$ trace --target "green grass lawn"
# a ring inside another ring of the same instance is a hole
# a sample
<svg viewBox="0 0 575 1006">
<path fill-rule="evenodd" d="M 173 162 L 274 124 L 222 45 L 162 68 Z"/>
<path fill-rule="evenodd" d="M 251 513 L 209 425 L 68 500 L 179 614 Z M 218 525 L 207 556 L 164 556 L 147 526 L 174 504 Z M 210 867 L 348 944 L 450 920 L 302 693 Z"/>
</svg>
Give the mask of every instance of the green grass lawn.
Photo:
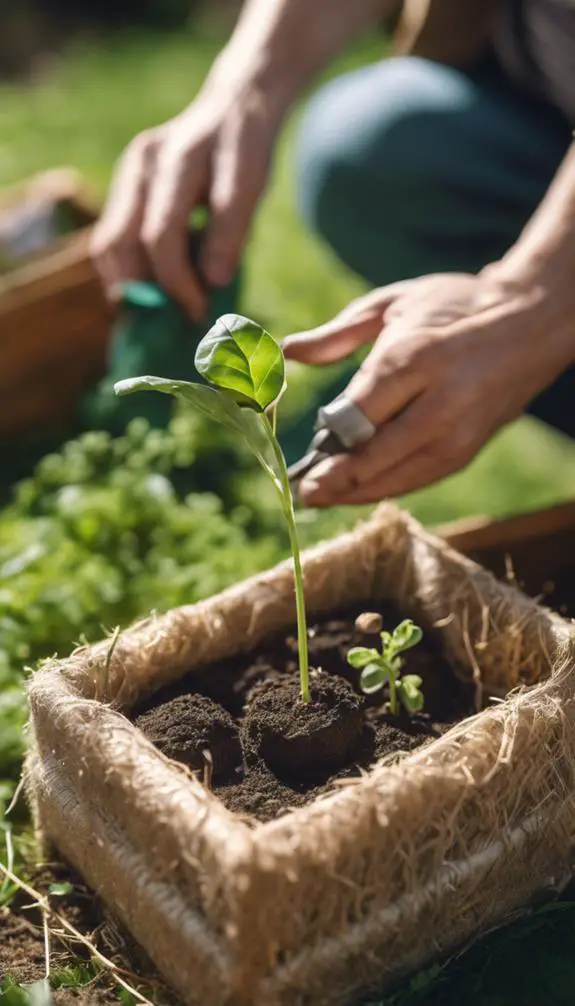
<svg viewBox="0 0 575 1006">
<path fill-rule="evenodd" d="M 0 186 L 41 170 L 66 163 L 79 169 L 103 198 L 115 159 L 136 131 L 153 125 L 178 112 L 195 93 L 217 48 L 217 40 L 206 35 L 181 34 L 177 37 L 147 36 L 118 39 L 108 48 L 78 46 L 33 87 L 0 86 Z M 275 334 L 282 335 L 326 320 L 363 289 L 361 282 L 338 264 L 329 252 L 303 230 L 294 210 L 291 170 L 296 113 L 280 142 L 273 179 L 258 216 L 247 255 L 243 310 L 264 322 Z M 439 981 L 423 975 L 395 1001 L 416 1006 L 455 1006 L 465 996 L 470 1006 L 562 1006 L 575 1001 L 575 978 L 571 964 L 573 912 L 564 916 L 560 912 L 492 939 L 450 968 Z M 422 520 L 431 523 L 471 514 L 503 515 L 542 506 L 575 496 L 575 446 L 532 421 L 522 420 L 500 434 L 464 473 L 410 497 L 405 503 Z M 379 55 L 381 40 L 372 40 L 337 65 L 339 69 Z M 300 368 L 293 376 L 292 409 L 311 382 L 321 382 L 323 375 L 309 375 Z M 322 530 L 338 530 L 354 517 L 348 512 L 337 511 L 322 518 Z M 0 672 L 0 781 L 2 776 L 2 714 L 14 701 L 14 692 L 2 694 L 2 677 Z M 314 517 L 310 514 L 305 533 L 313 536 Z"/>
</svg>

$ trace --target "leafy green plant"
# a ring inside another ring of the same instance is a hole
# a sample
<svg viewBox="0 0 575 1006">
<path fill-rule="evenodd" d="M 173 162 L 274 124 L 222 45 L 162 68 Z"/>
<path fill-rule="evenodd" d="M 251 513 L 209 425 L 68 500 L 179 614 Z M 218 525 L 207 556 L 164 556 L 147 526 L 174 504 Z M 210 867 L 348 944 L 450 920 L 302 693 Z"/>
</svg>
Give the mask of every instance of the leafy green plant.
<svg viewBox="0 0 575 1006">
<path fill-rule="evenodd" d="M 74 889 L 72 884 L 69 882 L 54 882 L 49 885 L 49 893 L 54 897 L 64 897 L 72 894 Z"/>
<path fill-rule="evenodd" d="M 383 630 L 380 634 L 382 644 L 381 653 L 377 648 L 359 647 L 352 647 L 347 654 L 347 661 L 353 668 L 361 670 L 360 685 L 365 694 L 375 693 L 387 684 L 389 688 L 389 704 L 391 715 L 397 715 L 400 703 L 409 714 L 422 710 L 424 705 L 424 697 L 421 690 L 422 680 L 418 675 L 401 675 L 402 659 L 400 654 L 420 643 L 423 634 L 422 630 L 409 619 L 401 622 L 392 633 Z"/>
<path fill-rule="evenodd" d="M 23 685 L 24 669 L 55 653 L 66 654 L 79 642 L 101 639 L 116 625 L 124 627 L 137 618 L 201 599 L 282 559 L 287 552 L 273 487 L 269 485 L 269 500 L 262 491 L 269 482 L 243 443 L 235 447 L 238 438 L 183 405 L 166 431 L 150 429 L 145 420 L 134 420 L 121 438 L 93 432 L 67 443 L 59 452 L 44 457 L 31 476 L 16 487 L 11 504 L 0 511 L 0 779 L 17 780 L 23 751 L 26 708 Z M 212 471 L 213 492 L 199 491 L 208 466 Z M 220 497 L 220 486 L 228 486 L 225 502 Z M 0 808 L 0 860 L 3 845 Z M 184 478 L 184 492 L 179 484 L 180 473 Z"/>
<path fill-rule="evenodd" d="M 51 986 L 55 989 L 77 989 L 87 985 L 93 982 L 100 972 L 100 968 L 97 962 L 92 961 L 88 962 L 78 961 L 67 966 L 53 970 L 50 977 Z"/>
<path fill-rule="evenodd" d="M 293 502 L 285 458 L 276 436 L 276 413 L 278 402 L 286 387 L 285 365 L 281 349 L 274 339 L 257 323 L 238 315 L 223 315 L 201 341 L 196 349 L 195 364 L 199 373 L 210 385 L 204 385 L 149 376 L 137 377 L 119 382 L 114 388 L 119 395 L 142 391 L 159 391 L 190 402 L 202 413 L 216 420 L 248 444 L 277 491 L 288 531 L 294 567 L 301 694 L 302 700 L 307 703 L 310 698 L 307 628 L 300 551 Z"/>
</svg>

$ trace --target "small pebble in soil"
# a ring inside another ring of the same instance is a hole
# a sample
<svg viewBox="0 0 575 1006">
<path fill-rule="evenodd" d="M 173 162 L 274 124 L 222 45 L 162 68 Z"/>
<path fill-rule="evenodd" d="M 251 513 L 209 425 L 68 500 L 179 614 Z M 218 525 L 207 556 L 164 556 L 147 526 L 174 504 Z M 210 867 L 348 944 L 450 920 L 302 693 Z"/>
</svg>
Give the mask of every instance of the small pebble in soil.
<svg viewBox="0 0 575 1006">
<path fill-rule="evenodd" d="M 140 715 L 134 722 L 164 755 L 185 765 L 195 771 L 203 772 L 211 757 L 213 776 L 215 780 L 229 776 L 242 765 L 242 752 L 238 731 L 230 714 L 206 696 L 190 693 L 169 700 Z"/>
<path fill-rule="evenodd" d="M 299 675 L 276 675 L 256 687 L 248 698 L 243 725 L 243 741 L 246 761 L 261 756 L 279 779 L 292 780 L 329 775 L 352 761 L 360 749 L 365 727 L 363 700 L 344 679 L 317 672 L 311 674 L 311 702 L 304 703 L 300 695 Z"/>
<path fill-rule="evenodd" d="M 374 612 L 363 612 L 356 619 L 354 625 L 355 630 L 366 635 L 376 635 L 381 633 L 383 628 L 383 619 L 381 614 Z"/>
</svg>

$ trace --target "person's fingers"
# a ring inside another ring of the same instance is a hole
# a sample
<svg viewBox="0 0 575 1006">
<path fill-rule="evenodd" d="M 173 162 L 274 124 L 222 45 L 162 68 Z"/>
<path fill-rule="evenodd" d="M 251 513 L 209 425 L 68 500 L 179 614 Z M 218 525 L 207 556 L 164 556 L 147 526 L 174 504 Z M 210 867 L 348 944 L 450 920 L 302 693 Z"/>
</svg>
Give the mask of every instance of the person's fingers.
<svg viewBox="0 0 575 1006">
<path fill-rule="evenodd" d="M 376 289 L 353 301 L 332 320 L 311 330 L 287 336 L 282 343 L 282 348 L 287 359 L 314 365 L 328 364 L 342 359 L 350 355 L 362 346 L 375 340 L 382 330 L 386 322 L 387 312 L 406 288 L 406 281 Z"/>
<path fill-rule="evenodd" d="M 214 286 L 224 286 L 231 282 L 235 274 L 257 204 L 265 188 L 270 154 L 269 148 L 256 123 L 239 119 L 233 122 L 218 146 L 212 164 L 212 181 L 209 196 L 210 216 L 202 253 L 202 268 L 208 282 Z"/>
<path fill-rule="evenodd" d="M 198 276 L 191 265 L 189 254 L 189 217 L 194 208 L 202 203 L 206 187 L 206 168 L 204 154 L 199 149 L 196 156 L 174 143 L 167 142 L 159 152 L 153 181 L 150 187 L 141 233 L 141 238 L 154 274 L 161 286 L 184 306 L 195 320 L 200 320 L 206 311 L 206 296 Z"/>
<path fill-rule="evenodd" d="M 306 506 L 321 508 L 336 505 L 359 505 L 379 502 L 384 499 L 398 497 L 425 487 L 455 472 L 465 464 L 465 459 L 445 455 L 441 445 L 430 445 L 408 457 L 370 482 L 337 495 L 327 492 L 320 482 L 314 482 L 312 475 L 302 482 L 299 495 Z"/>
<path fill-rule="evenodd" d="M 288 336 L 281 342 L 285 358 L 308 364 L 317 365 L 333 363 L 350 355 L 363 345 L 375 340 L 383 327 L 386 310 L 393 301 L 399 284 L 373 291 L 369 294 L 354 301 L 334 318 L 328 322 L 313 329 Z"/>
<path fill-rule="evenodd" d="M 450 429 L 449 397 L 440 394 L 433 396 L 429 394 L 421 395 L 396 417 L 383 424 L 368 443 L 348 454 L 342 454 L 328 460 L 309 473 L 307 480 L 315 483 L 314 493 L 321 490 L 322 495 L 335 501 L 345 497 L 383 477 L 406 459 L 441 438 Z M 303 486 L 304 495 L 309 487 Z"/>
<path fill-rule="evenodd" d="M 374 340 L 381 330 L 381 319 L 372 318 L 343 324 L 337 319 L 309 331 L 286 337 L 281 343 L 285 358 L 307 364 L 318 365 L 329 364 L 340 360 L 350 355 L 363 345 Z"/>
<path fill-rule="evenodd" d="M 140 230 L 144 212 L 148 186 L 148 179 L 153 170 L 158 140 L 155 132 L 150 131 L 135 138 L 126 150 L 117 167 L 104 210 L 100 220 L 94 229 L 91 245 L 91 250 L 95 265 L 102 279 L 106 294 L 112 299 L 117 299 L 119 290 L 127 280 L 142 279 L 148 273 L 147 260 L 140 243 Z"/>
<path fill-rule="evenodd" d="M 424 331 L 413 335 L 401 319 L 385 328 L 353 377 L 344 393 L 347 398 L 357 406 L 376 427 L 394 417 L 427 388 L 432 366 L 432 345 L 427 342 Z"/>
<path fill-rule="evenodd" d="M 466 404 L 465 395 L 450 395 L 447 387 L 438 387 L 435 393 L 422 395 L 392 422 L 385 424 L 368 444 L 353 453 L 340 455 L 323 462 L 310 472 L 300 486 L 300 496 L 305 503 L 314 506 L 367 503 L 404 494 L 431 483 L 462 468 L 474 455 L 500 423 L 485 425 L 483 414 Z"/>
</svg>

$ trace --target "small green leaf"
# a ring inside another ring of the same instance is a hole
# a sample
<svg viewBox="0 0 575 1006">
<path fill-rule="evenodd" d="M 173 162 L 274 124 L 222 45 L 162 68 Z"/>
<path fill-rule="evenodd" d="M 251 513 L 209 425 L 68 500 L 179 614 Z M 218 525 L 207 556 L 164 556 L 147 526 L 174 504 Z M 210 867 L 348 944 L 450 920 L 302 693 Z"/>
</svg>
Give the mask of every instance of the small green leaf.
<svg viewBox="0 0 575 1006">
<path fill-rule="evenodd" d="M 367 666 L 369 663 L 376 662 L 382 657 L 377 650 L 373 648 L 359 647 L 352 647 L 347 654 L 347 661 L 349 665 L 357 669 L 361 669 Z"/>
<path fill-rule="evenodd" d="M 410 687 L 416 688 L 420 688 L 423 683 L 422 678 L 418 675 L 414 674 L 405 675 L 402 679 L 402 683 Z"/>
<path fill-rule="evenodd" d="M 264 468 L 272 475 L 279 476 L 274 458 L 270 455 L 268 438 L 260 424 L 261 419 L 251 411 L 242 409 L 228 394 L 220 390 L 191 382 L 171 380 L 154 376 L 141 376 L 123 380 L 115 384 L 114 389 L 115 393 L 121 396 L 142 391 L 157 391 L 190 402 L 198 411 L 219 422 L 233 433 L 241 435 L 246 441 Z"/>
<path fill-rule="evenodd" d="M 206 380 L 231 394 L 239 404 L 263 411 L 279 398 L 285 387 L 285 366 L 281 348 L 265 329 L 249 319 L 238 315 L 228 314 L 221 317 L 199 343 L 195 354 L 195 364 L 198 371 Z"/>
<path fill-rule="evenodd" d="M 379 663 L 368 663 L 362 671 L 360 679 L 360 686 L 363 692 L 370 694 L 375 692 L 382 688 L 388 678 L 385 671 Z"/>
<path fill-rule="evenodd" d="M 391 643 L 395 652 L 401 652 L 413 647 L 419 643 L 423 637 L 423 633 L 420 627 L 414 624 L 412 620 L 408 619 L 400 623 L 393 632 Z"/>
<path fill-rule="evenodd" d="M 392 634 L 389 632 L 384 630 L 380 634 L 381 639 L 383 648 L 385 648 L 391 643 L 392 639 Z"/>
<path fill-rule="evenodd" d="M 74 889 L 73 885 L 69 882 L 65 882 L 61 883 L 53 883 L 49 886 L 49 890 L 50 894 L 58 897 L 62 897 L 68 895 L 72 893 Z"/>
<path fill-rule="evenodd" d="M 124 1006 L 137 1006 L 137 1000 L 130 991 L 124 988 L 119 988 L 116 993 L 117 998 L 120 1003 Z"/>
<path fill-rule="evenodd" d="M 401 680 L 398 686 L 400 695 L 400 700 L 408 712 L 413 712 L 422 711 L 424 704 L 424 697 L 421 691 L 422 679 L 417 675 L 405 675 Z"/>
<path fill-rule="evenodd" d="M 95 964 L 79 963 L 76 965 L 67 967 L 56 970 L 51 973 L 50 981 L 53 988 L 57 990 L 62 988 L 73 989 L 80 988 L 92 982 L 98 973 L 98 968 Z"/>
<path fill-rule="evenodd" d="M 142 391 L 155 391 L 191 402 L 197 410 L 220 422 L 233 432 L 239 432 L 243 434 L 242 413 L 233 400 L 214 389 L 190 382 L 172 380 L 154 376 L 145 375 L 121 380 L 114 385 L 114 390 L 117 395 L 122 396 Z"/>
</svg>

